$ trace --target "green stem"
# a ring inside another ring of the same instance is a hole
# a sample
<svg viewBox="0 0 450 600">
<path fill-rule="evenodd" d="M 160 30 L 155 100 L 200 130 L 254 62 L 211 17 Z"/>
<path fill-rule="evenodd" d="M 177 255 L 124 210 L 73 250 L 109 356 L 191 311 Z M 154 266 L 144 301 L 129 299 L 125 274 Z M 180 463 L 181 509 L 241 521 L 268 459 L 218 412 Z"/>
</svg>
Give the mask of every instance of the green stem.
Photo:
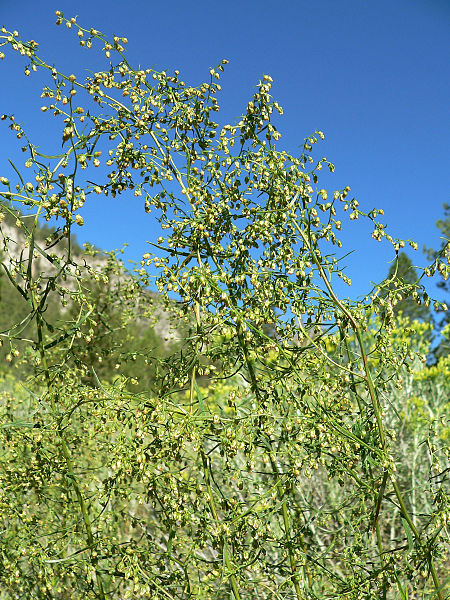
<svg viewBox="0 0 450 600">
<path fill-rule="evenodd" d="M 290 565 L 291 573 L 291 578 L 296 594 L 297 600 L 301 600 L 303 597 L 300 587 L 297 574 L 297 565 L 291 545 L 291 529 L 289 515 L 284 491 L 280 481 L 280 474 L 276 462 L 271 453 L 269 453 L 269 457 L 273 471 L 277 477 L 277 491 L 279 496 L 282 500 L 282 514 Z M 306 559 L 304 569 L 310 588 L 312 585 L 312 577 L 306 564 Z M 302 538 L 300 533 L 300 541 L 303 551 L 305 551 Z"/>
<path fill-rule="evenodd" d="M 202 446 L 201 451 L 201 455 L 205 480 L 208 493 L 209 502 L 211 513 L 217 525 L 220 523 L 217 512 L 210 480 L 210 474 L 208 461 Z M 233 567 L 227 544 L 226 539 L 222 539 L 222 551 L 224 560 L 230 575 L 230 582 L 235 600 L 241 600 L 236 578 L 233 572 Z M 190 405 L 191 411 L 194 403 L 194 395 L 196 372 L 196 365 L 194 365 L 191 372 L 190 389 Z M 197 327 L 197 333 L 200 334 L 201 330 L 201 317 L 199 304 L 195 303 L 194 309 Z M 199 263 L 200 261 L 200 257 L 198 257 Z"/>
<path fill-rule="evenodd" d="M 380 528 L 378 523 L 376 523 L 376 527 L 377 544 L 380 561 L 381 568 L 384 570 L 385 563 L 384 562 L 382 550 L 382 541 Z M 383 570 L 383 600 L 385 600 L 387 592 L 388 586 L 386 575 Z"/>
<path fill-rule="evenodd" d="M 368 362 L 360 326 L 357 320 L 342 302 L 337 297 L 309 238 L 294 220 L 293 223 L 294 226 L 303 238 L 305 244 L 309 249 L 313 260 L 333 302 L 338 309 L 344 314 L 351 324 L 356 336 L 362 357 L 365 377 L 372 406 L 376 420 L 380 443 L 382 450 L 386 450 L 386 438 L 379 401 Z M 419 544 L 421 544 L 421 536 L 412 519 L 407 509 L 397 482 L 394 477 L 390 476 L 394 490 L 403 515 Z M 440 583 L 433 562 L 432 557 L 428 556 L 430 570 L 438 599 L 443 600 Z"/>
<path fill-rule="evenodd" d="M 406 521 L 417 540 L 420 542 L 420 533 L 414 523 L 410 515 L 409 514 L 405 504 L 400 490 L 397 482 L 398 481 L 394 480 L 392 481 L 395 493 L 400 506 L 401 512 L 403 517 Z M 431 556 L 429 555 L 427 558 L 430 570 L 434 585 L 435 585 L 437 598 L 440 600 L 444 600 L 444 596 L 442 594 L 442 588 L 440 584 L 438 576 L 436 572 L 434 564 Z"/>
<path fill-rule="evenodd" d="M 220 522 L 217 512 L 210 480 L 210 477 L 208 460 L 202 447 L 201 451 L 201 455 L 204 473 L 206 487 L 207 487 L 210 508 L 213 518 L 218 526 Z M 235 600 L 241 600 L 236 578 L 233 571 L 234 571 L 225 537 L 222 541 L 222 549 L 224 561 L 229 572 L 229 576 L 232 589 Z"/>
<path fill-rule="evenodd" d="M 290 566 L 291 574 L 291 578 L 296 594 L 297 600 L 302 600 L 302 593 L 299 584 L 297 573 L 298 568 L 291 545 L 291 532 L 286 497 L 279 478 L 280 474 L 276 462 L 273 457 L 271 452 L 269 452 L 269 457 L 273 471 L 277 478 L 277 491 L 279 496 L 282 501 L 282 514 Z M 259 402 L 260 402 L 259 388 L 256 376 L 241 327 L 240 322 L 238 325 L 238 337 L 250 377 L 253 390 Z M 305 570 L 307 574 L 309 586 L 313 583 L 309 572 L 305 565 Z"/>
<path fill-rule="evenodd" d="M 86 504 L 75 474 L 69 449 L 66 443 L 63 432 L 59 424 L 57 431 L 61 446 L 62 453 L 67 467 L 67 474 L 71 481 L 79 504 L 84 524 L 89 547 L 92 549 L 95 542 L 90 519 Z M 37 323 L 38 346 L 41 362 L 44 372 L 48 392 L 50 392 L 52 383 L 43 344 L 43 326 L 40 313 L 37 312 L 36 324 Z M 91 555 L 91 563 L 95 569 L 98 592 L 98 597 L 102 600 L 106 600 L 106 596 L 102 579 L 100 572 L 97 566 L 97 560 Z M 57 409 L 54 397 L 50 393 L 51 405 L 53 414 L 56 414 Z M 33 308 L 38 312 L 38 306 L 33 292 L 32 296 Z"/>
</svg>

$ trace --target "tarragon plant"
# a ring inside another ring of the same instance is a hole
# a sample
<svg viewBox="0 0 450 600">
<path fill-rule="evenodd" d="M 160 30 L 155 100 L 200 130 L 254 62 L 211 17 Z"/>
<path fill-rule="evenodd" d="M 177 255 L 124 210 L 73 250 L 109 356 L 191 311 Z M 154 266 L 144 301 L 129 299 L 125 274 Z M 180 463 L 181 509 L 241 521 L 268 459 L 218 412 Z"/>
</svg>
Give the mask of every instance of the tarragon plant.
<svg viewBox="0 0 450 600">
<path fill-rule="evenodd" d="M 404 424 L 416 407 L 402 391 L 410 372 L 420 371 L 426 351 L 416 330 L 407 321 L 399 331 L 393 308 L 405 294 L 429 304 L 420 281 L 398 288 L 374 287 L 361 301 L 340 297 L 338 279 L 350 284 L 342 263 L 341 227 L 344 220 L 370 220 L 375 240 L 386 239 L 397 253 L 406 243 L 392 238 L 379 218 L 383 210 L 362 211 L 348 188 L 329 192 L 319 185 L 321 170 L 335 171 L 329 160 L 313 158 L 313 146 L 325 137 L 320 130 L 307 137 L 298 156 L 281 150 L 274 115 L 283 111 L 270 94 L 272 78 L 264 74 L 242 116 L 232 124 L 219 124 L 219 79 L 227 60 L 211 70 L 206 83 L 190 87 L 178 73 L 132 67 L 125 56 L 126 38 L 106 39 L 98 30 L 85 28 L 57 11 L 57 23 L 72 29 L 85 49 L 99 47 L 106 57 L 107 68 L 82 79 L 62 72 L 39 55 L 36 41 L 23 42 L 17 31 L 1 30 L 0 45 L 25 56 L 25 75 L 46 70 L 50 78 L 42 93 L 43 110 L 59 119 L 63 149 L 42 153 L 13 114 L 1 116 L 23 145 L 26 169 L 14 164 L 14 181 L 1 177 L 2 213 L 16 216 L 17 232 L 3 232 L 2 269 L 29 307 L 26 317 L 0 334 L 15 361 L 20 347 L 35 370 L 20 392 L 5 392 L 2 406 L 1 545 L 0 598 L 55 599 L 75 598 L 210 599 L 317 599 L 444 598 L 448 507 L 446 438 L 442 397 L 421 412 L 422 427 Z M 151 391 L 133 393 L 119 367 L 115 378 L 99 379 L 94 363 L 84 364 L 80 344 L 91 345 L 99 362 L 103 351 L 95 349 L 98 313 L 87 280 L 106 284 L 119 275 L 71 252 L 71 234 L 83 224 L 82 207 L 102 194 L 110 197 L 135 195 L 163 230 L 133 274 L 121 275 L 129 308 L 143 305 L 150 296 L 141 291 L 153 283 L 170 311 L 177 350 L 157 367 Z M 35 240 L 42 220 L 56 220 L 58 230 L 45 244 Z M 443 249 L 423 275 L 448 274 L 448 256 Z M 58 322 L 48 321 L 46 307 L 55 300 L 67 306 Z"/>
</svg>

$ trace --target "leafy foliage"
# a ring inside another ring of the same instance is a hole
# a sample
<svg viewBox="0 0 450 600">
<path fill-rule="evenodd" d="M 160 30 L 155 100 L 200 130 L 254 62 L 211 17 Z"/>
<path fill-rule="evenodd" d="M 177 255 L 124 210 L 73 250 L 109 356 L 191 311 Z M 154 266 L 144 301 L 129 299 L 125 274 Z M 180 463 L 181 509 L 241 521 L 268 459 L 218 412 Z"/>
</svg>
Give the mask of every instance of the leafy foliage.
<svg viewBox="0 0 450 600">
<path fill-rule="evenodd" d="M 3 176 L 3 200 L 29 209 L 32 217 L 17 217 L 25 236 L 23 252 L 2 261 L 9 281 L 26 302 L 27 337 L 15 323 L 4 334 L 14 353 L 19 342 L 28 347 L 23 353 L 33 370 L 22 388 L 7 376 L 1 406 L 2 461 L 0 507 L 2 521 L 0 597 L 41 598 L 150 598 L 154 599 L 335 598 L 357 599 L 445 597 L 448 491 L 448 364 L 443 360 L 432 371 L 425 366 L 427 324 L 403 320 L 394 310 L 399 290 L 380 285 L 361 300 L 341 299 L 336 292 L 336 277 L 350 283 L 341 265 L 339 232 L 344 218 L 371 220 L 375 240 L 385 238 L 398 252 L 406 243 L 392 238 L 378 220 L 381 210 L 362 211 L 348 188 L 329 193 L 318 185 L 321 169 L 335 170 L 327 159 L 314 160 L 312 149 L 323 135 L 320 130 L 306 139 L 299 157 L 278 149 L 280 135 L 271 118 L 282 110 L 270 95 L 271 78 L 265 74 L 238 123 L 221 126 L 216 122 L 220 74 L 226 61 L 210 71 L 209 81 L 197 87 L 186 85 L 178 74 L 132 68 L 125 58 L 123 37 L 108 42 L 100 32 L 82 27 L 57 12 L 57 22 L 75 31 L 82 47 L 100 46 L 111 66 L 81 81 L 40 59 L 35 42 L 22 42 L 17 32 L 2 31 L 0 42 L 27 57 L 26 75 L 41 68 L 50 72 L 52 80 L 42 93 L 55 117 L 62 117 L 63 153 L 42 155 L 13 116 L 4 116 L 30 155 L 24 166 L 34 170 L 34 184 L 18 172 L 16 185 Z M 80 208 L 96 194 L 117 195 L 130 191 L 143 198 L 145 212 L 155 211 L 165 234 L 155 242 L 155 254 L 146 253 L 134 277 L 124 275 L 114 256 L 98 265 L 76 256 L 70 243 L 72 229 L 83 224 Z M 134 392 L 123 356 L 129 354 L 133 327 L 155 314 L 153 298 L 146 290 L 154 272 L 157 268 L 156 286 L 181 340 L 166 357 L 148 351 L 152 338 L 134 348 L 143 388 Z M 49 251 L 36 237 L 40 219 L 58 218 L 62 236 Z M 443 250 L 424 273 L 449 275 Z M 67 316 L 53 322 L 46 313 L 52 302 L 64 304 Z M 414 297 L 416 283 L 404 280 L 401 294 Z M 147 385 L 145 367 L 153 371 Z"/>
</svg>

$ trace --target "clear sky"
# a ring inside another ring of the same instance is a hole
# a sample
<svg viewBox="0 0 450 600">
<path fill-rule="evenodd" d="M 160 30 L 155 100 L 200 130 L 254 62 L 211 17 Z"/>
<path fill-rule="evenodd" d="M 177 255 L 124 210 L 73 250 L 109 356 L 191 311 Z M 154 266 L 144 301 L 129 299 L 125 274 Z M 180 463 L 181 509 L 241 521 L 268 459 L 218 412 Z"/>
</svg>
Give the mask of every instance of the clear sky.
<svg viewBox="0 0 450 600">
<path fill-rule="evenodd" d="M 221 82 L 222 120 L 235 121 L 244 109 L 263 73 L 270 74 L 275 81 L 271 92 L 286 112 L 278 124 L 283 136 L 280 144 L 293 154 L 307 135 L 320 128 L 327 137 L 316 151 L 336 164 L 336 172 L 327 183 L 329 190 L 350 186 L 362 209 L 383 208 L 390 233 L 396 237 L 414 238 L 420 245 L 437 247 L 440 243 L 435 221 L 443 215 L 442 202 L 449 202 L 450 80 L 450 3 L 446 0 L 346 0 L 236 1 L 136 0 L 129 2 L 110 0 L 38 0 L 0 0 L 0 25 L 19 30 L 23 38 L 38 40 L 41 54 L 62 69 L 79 75 L 107 66 L 100 54 L 80 48 L 73 33 L 55 25 L 55 10 L 62 10 L 67 18 L 76 15 L 81 26 L 94 27 L 107 35 L 115 34 L 128 37 L 128 61 L 137 66 L 171 70 L 180 69 L 184 81 L 195 84 L 208 79 L 208 70 L 225 57 L 230 61 Z M 141 199 L 130 196 L 88 202 L 83 213 L 86 225 L 76 231 L 80 243 L 87 240 L 104 249 L 120 248 L 124 241 L 130 244 L 126 257 L 138 260 L 156 234 L 152 216 L 144 213 Z M 29 79 L 23 76 L 24 61 L 10 54 L 0 64 L 0 113 L 14 113 L 17 121 L 25 123 L 33 141 L 55 152 L 60 148 L 61 132 L 51 127 L 52 117 L 40 113 L 42 80 L 36 75 Z M 348 260 L 353 298 L 370 290 L 370 281 L 381 281 L 386 274 L 394 254 L 389 244 L 372 241 L 369 227 L 361 227 L 359 222 L 351 224 L 342 238 L 347 250 L 356 250 Z M 0 123 L 0 174 L 9 175 L 8 155 L 17 157 L 16 145 L 5 123 Z M 409 253 L 415 264 L 423 266 L 427 263 L 421 252 Z"/>
</svg>

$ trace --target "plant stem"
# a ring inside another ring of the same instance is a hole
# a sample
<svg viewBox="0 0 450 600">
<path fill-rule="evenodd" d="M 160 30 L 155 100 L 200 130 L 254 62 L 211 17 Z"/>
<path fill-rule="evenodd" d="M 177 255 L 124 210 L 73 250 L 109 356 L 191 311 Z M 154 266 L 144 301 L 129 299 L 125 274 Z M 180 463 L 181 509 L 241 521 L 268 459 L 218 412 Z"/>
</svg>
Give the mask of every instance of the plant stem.
<svg viewBox="0 0 450 600">
<path fill-rule="evenodd" d="M 291 578 L 296 594 L 297 600 L 302 600 L 302 593 L 298 582 L 297 569 L 298 569 L 293 551 L 291 545 L 291 532 L 286 497 L 279 478 L 279 470 L 271 452 L 269 452 L 269 457 L 273 471 L 277 478 L 277 491 L 279 496 L 282 501 L 282 514 L 291 573 Z M 259 402 L 260 400 L 259 388 L 255 372 L 253 366 L 243 334 L 240 322 L 238 328 L 238 337 L 244 356 L 251 381 L 253 390 Z M 307 570 L 308 580 L 311 586 L 311 577 Z"/>
<path fill-rule="evenodd" d="M 92 550 L 95 542 L 90 519 L 85 501 L 75 474 L 71 457 L 59 421 L 57 432 L 60 441 L 62 453 L 67 467 L 67 474 L 71 481 L 80 507 L 84 524 L 89 548 Z M 38 341 L 38 348 L 46 382 L 47 389 L 50 394 L 51 406 L 54 415 L 57 411 L 55 399 L 51 393 L 51 387 L 52 383 L 50 375 L 46 356 L 43 343 L 43 325 L 37 303 L 33 292 L 32 296 L 33 308 L 37 312 L 36 317 Z M 97 566 L 97 560 L 91 555 L 90 559 L 95 571 L 98 590 L 98 597 L 102 600 L 106 600 L 105 592 L 101 574 Z"/>
<path fill-rule="evenodd" d="M 219 519 L 215 504 L 213 493 L 210 481 L 210 476 L 208 460 L 202 446 L 201 451 L 201 455 L 205 480 L 208 493 L 209 502 L 211 513 L 217 525 L 219 524 Z M 235 600 L 241 600 L 236 578 L 233 572 L 233 567 L 227 545 L 226 539 L 222 539 L 222 551 L 224 560 L 230 575 L 230 582 Z M 196 365 L 194 365 L 191 372 L 190 391 L 190 405 L 192 410 L 194 402 L 194 395 L 196 372 Z M 197 302 L 194 307 L 197 329 L 197 334 L 200 334 L 201 330 L 201 318 L 199 306 Z M 198 257 L 199 263 L 200 261 L 200 257 Z"/>
<path fill-rule="evenodd" d="M 208 460 L 202 447 L 201 451 L 201 455 L 205 480 L 206 486 L 207 487 L 210 509 L 216 524 L 219 525 L 219 519 L 215 504 L 214 498 L 210 481 L 210 477 Z M 223 538 L 222 543 L 222 547 L 223 557 L 229 573 L 232 590 L 235 600 L 241 600 L 236 578 L 233 571 L 233 567 L 228 549 L 226 538 Z"/>
<path fill-rule="evenodd" d="M 368 362 L 360 326 L 357 320 L 343 303 L 339 299 L 336 295 L 326 274 L 314 248 L 305 232 L 293 220 L 293 224 L 302 237 L 310 252 L 313 260 L 324 283 L 336 307 L 344 314 L 351 324 L 356 336 L 360 350 L 368 390 L 377 424 L 381 449 L 386 451 L 386 436 L 378 397 Z M 418 543 L 421 544 L 421 536 L 412 519 L 408 512 L 396 479 L 390 474 L 390 478 L 403 515 L 411 529 Z M 441 591 L 439 580 L 433 562 L 432 557 L 428 556 L 429 567 L 436 590 L 437 596 L 439 600 L 444 600 Z M 389 472 L 385 470 L 385 475 Z"/>
</svg>

